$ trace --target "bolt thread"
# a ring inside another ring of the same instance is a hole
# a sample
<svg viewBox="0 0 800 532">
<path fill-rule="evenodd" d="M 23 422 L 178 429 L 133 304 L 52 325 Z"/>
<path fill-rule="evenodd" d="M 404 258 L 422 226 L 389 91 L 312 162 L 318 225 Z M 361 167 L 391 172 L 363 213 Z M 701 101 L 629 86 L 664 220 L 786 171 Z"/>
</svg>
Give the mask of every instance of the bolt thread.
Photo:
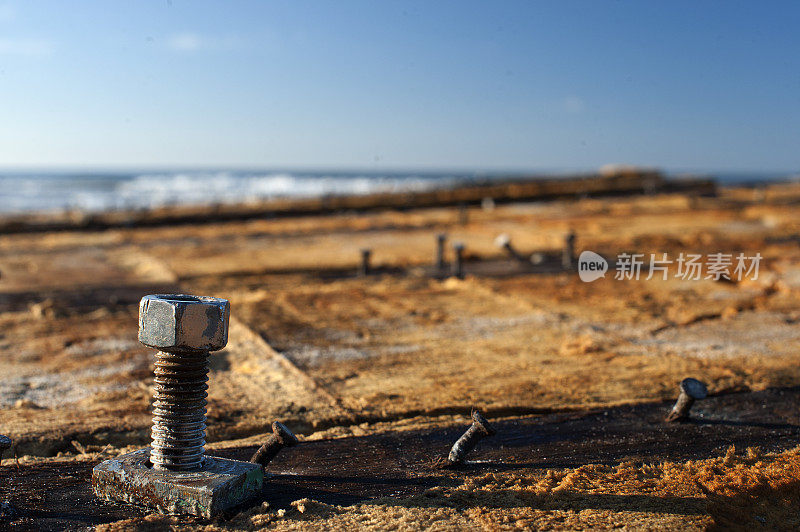
<svg viewBox="0 0 800 532">
<path fill-rule="evenodd" d="M 158 352 L 156 356 L 155 369 L 155 386 L 153 410 L 152 441 L 150 459 L 154 468 L 181 471 L 195 470 L 201 467 L 204 452 L 206 421 L 208 359 L 209 353 L 204 351 L 195 352 Z"/>
</svg>

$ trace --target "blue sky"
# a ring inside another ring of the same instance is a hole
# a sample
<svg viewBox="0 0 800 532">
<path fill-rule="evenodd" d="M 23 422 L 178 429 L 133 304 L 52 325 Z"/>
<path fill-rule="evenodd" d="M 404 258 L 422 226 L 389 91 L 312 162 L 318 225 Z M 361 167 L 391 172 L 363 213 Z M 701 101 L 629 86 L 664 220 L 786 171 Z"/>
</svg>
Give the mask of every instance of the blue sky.
<svg viewBox="0 0 800 532">
<path fill-rule="evenodd" d="M 787 2 L 555 2 L 420 2 L 366 1 L 208 2 L 179 0 L 152 2 L 46 1 L 0 2 L 0 167 L 92 167 L 201 166 L 402 169 L 518 169 L 591 168 L 611 162 L 691 169 L 798 170 L 800 161 L 800 3 Z"/>
</svg>

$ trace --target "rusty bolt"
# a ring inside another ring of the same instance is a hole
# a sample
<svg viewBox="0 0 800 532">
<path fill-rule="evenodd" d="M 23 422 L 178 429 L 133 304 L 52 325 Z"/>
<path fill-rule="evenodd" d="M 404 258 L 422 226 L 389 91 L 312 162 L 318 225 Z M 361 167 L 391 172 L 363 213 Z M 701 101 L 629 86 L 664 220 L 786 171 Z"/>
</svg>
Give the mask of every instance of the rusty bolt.
<svg viewBox="0 0 800 532">
<path fill-rule="evenodd" d="M 229 313 L 229 302 L 223 299 L 182 295 L 150 295 L 140 301 L 139 342 L 160 350 L 156 355 L 152 437 L 150 459 L 154 468 L 178 471 L 193 471 L 201 468 L 204 454 L 208 363 L 209 352 L 221 349 L 227 344 Z"/>
<path fill-rule="evenodd" d="M 282 448 L 295 446 L 299 443 L 297 438 L 286 426 L 281 423 L 276 421 L 272 425 L 273 434 L 268 437 L 267 441 L 254 453 L 249 462 L 259 464 L 265 468 L 270 461 L 279 453 Z"/>
<path fill-rule="evenodd" d="M 455 254 L 455 259 L 452 266 L 452 275 L 459 279 L 464 279 L 463 262 L 463 254 L 465 247 L 463 243 L 454 243 L 453 247 Z"/>
<path fill-rule="evenodd" d="M 570 231 L 565 237 L 564 246 L 562 254 L 562 264 L 563 268 L 568 270 L 572 269 L 574 264 L 575 250 L 575 244 L 576 236 L 574 232 Z"/>
<path fill-rule="evenodd" d="M 695 400 L 707 398 L 707 386 L 702 382 L 692 378 L 687 378 L 680 382 L 680 394 L 674 406 L 666 418 L 666 422 L 671 422 L 684 420 L 688 418 L 689 412 Z"/>
<path fill-rule="evenodd" d="M 205 455 L 206 391 L 209 352 L 223 348 L 227 342 L 230 310 L 228 300 L 184 295 L 155 295 L 144 297 L 140 303 L 139 326 L 139 341 L 160 351 L 156 354 L 152 436 L 152 446 L 103 461 L 92 469 L 92 490 L 98 498 L 108 501 L 120 501 L 149 507 L 163 513 L 196 515 L 207 518 L 240 505 L 262 491 L 264 472 L 257 464 Z"/>
<path fill-rule="evenodd" d="M 505 250 L 508 255 L 519 262 L 528 263 L 529 259 L 522 254 L 511 244 L 511 240 L 508 234 L 503 233 L 496 238 L 494 242 L 497 247 Z"/>
<path fill-rule="evenodd" d="M 371 253 L 372 253 L 371 249 L 366 248 L 361 250 L 361 261 L 359 271 L 359 276 L 363 277 L 367 276 L 370 272 L 370 265 Z"/>
<path fill-rule="evenodd" d="M 468 207 L 466 203 L 462 202 L 463 203 L 459 203 L 459 221 L 460 225 L 467 225 L 469 222 L 469 214 Z"/>
<path fill-rule="evenodd" d="M 10 437 L 0 434 L 0 463 L 2 463 L 2 457 L 4 453 L 7 449 L 11 448 L 13 442 Z"/>
<path fill-rule="evenodd" d="M 443 233 L 437 234 L 436 261 L 436 269 L 441 272 L 445 269 L 445 263 L 444 258 L 447 235 Z"/>
<path fill-rule="evenodd" d="M 471 414 L 473 421 L 472 425 L 466 431 L 455 443 L 451 449 L 448 458 L 448 462 L 453 465 L 458 464 L 463 464 L 466 456 L 477 444 L 479 440 L 487 436 L 495 435 L 496 431 L 480 413 L 478 410 L 473 410 Z"/>
</svg>

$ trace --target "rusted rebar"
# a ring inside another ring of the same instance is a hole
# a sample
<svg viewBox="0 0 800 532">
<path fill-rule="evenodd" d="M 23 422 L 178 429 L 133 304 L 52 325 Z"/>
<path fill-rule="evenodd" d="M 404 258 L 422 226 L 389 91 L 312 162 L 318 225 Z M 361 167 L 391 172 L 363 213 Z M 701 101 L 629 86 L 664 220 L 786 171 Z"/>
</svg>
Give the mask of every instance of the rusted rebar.
<svg viewBox="0 0 800 532">
<path fill-rule="evenodd" d="M 519 262 L 526 264 L 530 264 L 530 259 L 518 251 L 511 243 L 509 235 L 504 233 L 497 237 L 494 242 L 497 247 L 502 249 L 512 258 Z"/>
<path fill-rule="evenodd" d="M 466 431 L 455 443 L 451 449 L 448 456 L 448 463 L 452 465 L 463 464 L 467 455 L 477 444 L 483 437 L 494 435 L 496 431 L 480 413 L 478 410 L 473 410 L 471 414 L 473 421 L 472 425 Z"/>
<path fill-rule="evenodd" d="M 285 447 L 292 447 L 298 443 L 298 439 L 286 426 L 281 423 L 276 421 L 272 425 L 273 434 L 269 436 L 267 440 L 251 457 L 250 462 L 259 464 L 264 467 Z"/>
<path fill-rule="evenodd" d="M 445 246 L 447 238 L 447 234 L 441 233 L 436 236 L 437 243 L 435 261 L 436 269 L 440 272 L 444 271 L 445 267 L 445 261 L 444 257 L 445 253 Z"/>
<path fill-rule="evenodd" d="M 469 216 L 468 205 L 462 201 L 458 206 L 459 212 L 458 210 L 459 216 L 459 224 L 463 226 L 467 225 L 469 222 Z"/>
<path fill-rule="evenodd" d="M 372 251 L 366 248 L 361 250 L 361 260 L 358 273 L 360 277 L 366 277 L 370 272 L 370 263 Z"/>
<path fill-rule="evenodd" d="M 570 231 L 565 237 L 563 250 L 562 253 L 562 267 L 567 270 L 573 269 L 575 260 L 575 246 L 576 236 L 574 232 Z"/>
<path fill-rule="evenodd" d="M 463 254 L 465 247 L 463 243 L 458 242 L 453 244 L 453 247 L 455 255 L 452 267 L 452 275 L 459 279 L 464 279 L 463 259 L 464 260 Z"/>
<path fill-rule="evenodd" d="M 696 400 L 707 398 L 707 386 L 702 382 L 692 378 L 687 378 L 680 382 L 680 394 L 675 404 L 665 420 L 668 422 L 682 421 L 688 418 L 690 409 Z"/>
</svg>

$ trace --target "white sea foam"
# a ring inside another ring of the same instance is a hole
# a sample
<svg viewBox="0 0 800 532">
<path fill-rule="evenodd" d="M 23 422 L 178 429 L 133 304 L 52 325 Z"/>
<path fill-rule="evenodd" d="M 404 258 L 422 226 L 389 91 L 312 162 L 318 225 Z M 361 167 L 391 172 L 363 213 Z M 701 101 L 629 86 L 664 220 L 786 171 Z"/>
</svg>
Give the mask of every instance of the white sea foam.
<svg viewBox="0 0 800 532">
<path fill-rule="evenodd" d="M 375 174 L 339 174 L 270 172 L 256 173 L 221 171 L 217 172 L 177 172 L 112 174 L 56 174 L 0 175 L 0 212 L 59 211 L 77 209 L 94 212 L 103 210 L 149 208 L 168 205 L 254 202 L 267 199 L 293 197 L 317 197 L 331 195 L 358 195 L 378 192 L 419 191 L 452 185 L 473 176 L 445 174 L 422 175 L 406 174 L 379 175 Z"/>
<path fill-rule="evenodd" d="M 421 191 L 441 187 L 448 187 L 473 180 L 478 176 L 467 173 L 352 173 L 294 172 L 247 172 L 231 171 L 185 171 L 106 173 L 0 173 L 0 213 L 78 210 L 93 212 L 118 209 L 134 209 L 173 205 L 253 202 L 276 198 L 366 194 L 378 192 Z M 785 178 L 787 174 L 735 174 L 717 176 L 723 184 Z M 566 171 L 549 171 L 550 176 L 560 174 Z M 481 179 L 504 176 L 485 176 Z"/>
</svg>

